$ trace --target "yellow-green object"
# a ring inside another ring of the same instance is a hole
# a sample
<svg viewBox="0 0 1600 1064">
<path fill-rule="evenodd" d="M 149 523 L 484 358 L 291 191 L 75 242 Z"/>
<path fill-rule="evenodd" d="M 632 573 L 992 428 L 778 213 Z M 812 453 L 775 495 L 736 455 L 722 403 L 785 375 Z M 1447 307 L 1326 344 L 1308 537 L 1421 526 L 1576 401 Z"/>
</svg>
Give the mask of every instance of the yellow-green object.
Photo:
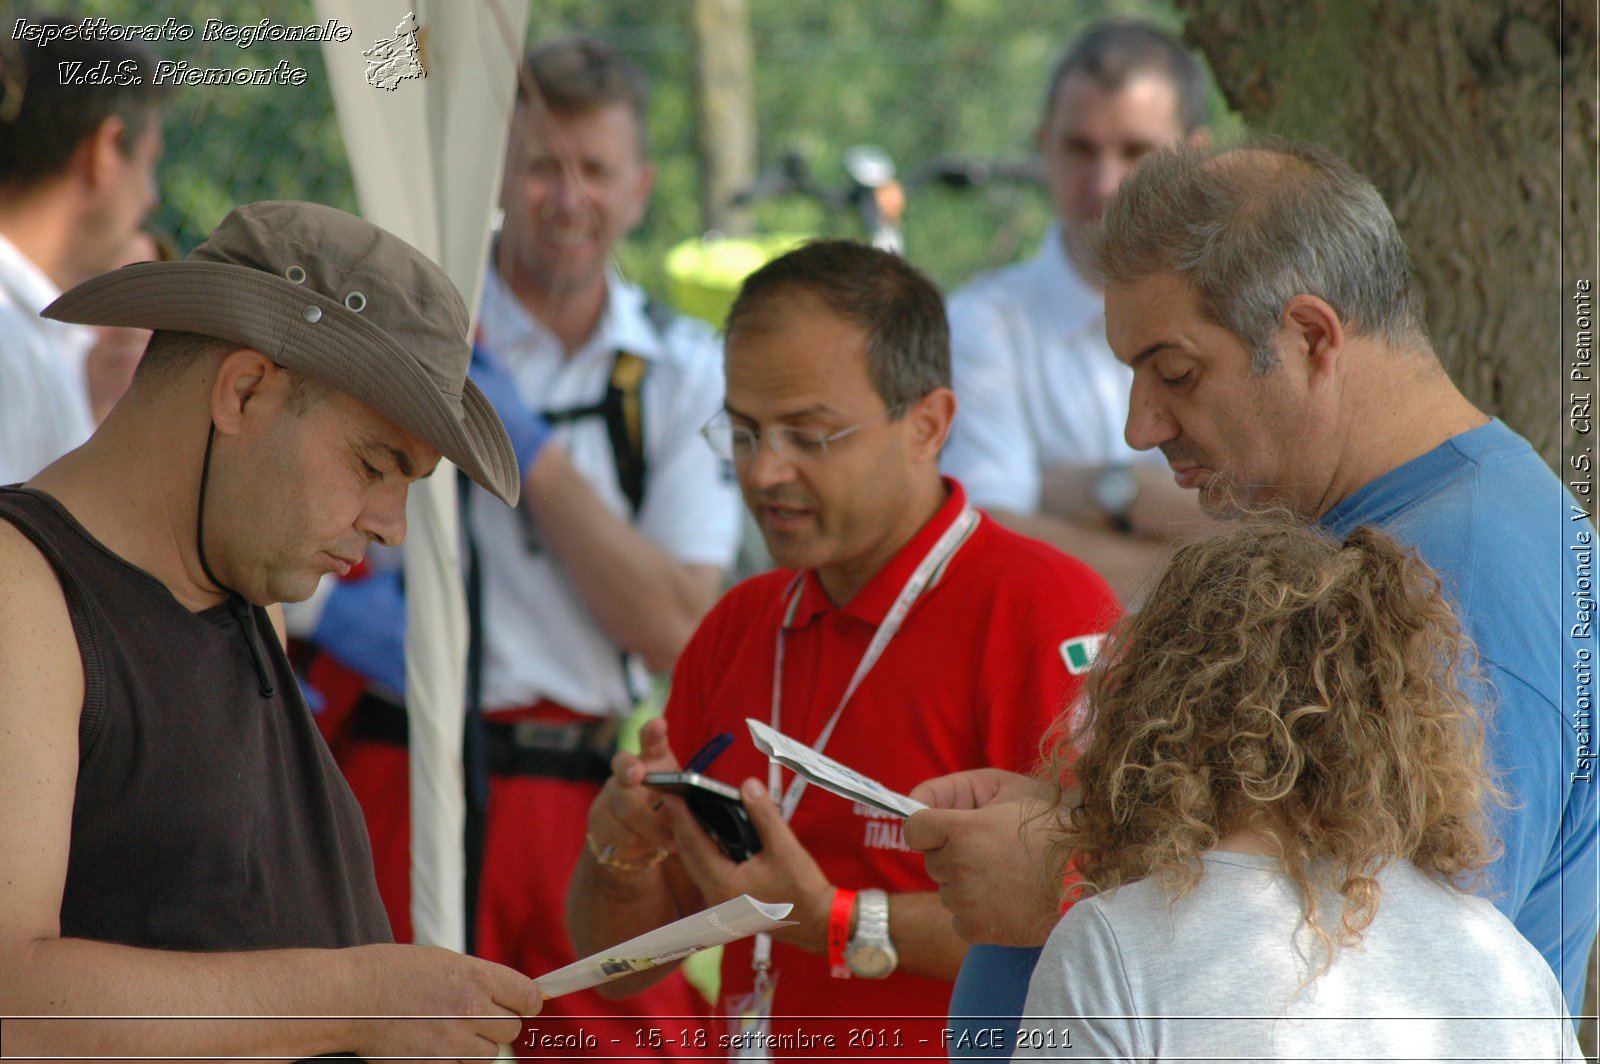
<svg viewBox="0 0 1600 1064">
<path fill-rule="evenodd" d="M 720 968 L 724 947 L 716 946 L 693 955 L 686 959 L 683 965 L 685 979 L 713 1006 L 717 1003 L 720 986 Z"/>
<path fill-rule="evenodd" d="M 720 330 L 740 285 L 746 277 L 768 261 L 811 239 L 810 235 L 790 232 L 743 238 L 713 236 L 682 241 L 671 248 L 665 258 L 670 301 L 679 311 L 705 320 Z"/>
</svg>

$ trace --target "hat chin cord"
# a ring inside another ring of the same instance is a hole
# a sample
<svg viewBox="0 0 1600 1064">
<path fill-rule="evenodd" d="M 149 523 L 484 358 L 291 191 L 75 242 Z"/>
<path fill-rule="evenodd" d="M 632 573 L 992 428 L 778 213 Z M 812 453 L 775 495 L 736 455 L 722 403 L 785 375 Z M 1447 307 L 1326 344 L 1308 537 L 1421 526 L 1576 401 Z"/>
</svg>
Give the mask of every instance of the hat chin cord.
<svg viewBox="0 0 1600 1064">
<path fill-rule="evenodd" d="M 265 655 L 258 626 L 250 604 L 241 594 L 225 585 L 215 576 L 208 563 L 204 547 L 203 526 L 211 457 L 215 434 L 215 425 L 213 420 L 209 428 L 200 481 L 196 528 L 196 548 L 200 564 L 206 578 L 228 596 L 228 607 L 245 639 L 257 676 L 260 694 L 264 698 L 271 698 L 275 690 L 265 661 Z"/>
</svg>

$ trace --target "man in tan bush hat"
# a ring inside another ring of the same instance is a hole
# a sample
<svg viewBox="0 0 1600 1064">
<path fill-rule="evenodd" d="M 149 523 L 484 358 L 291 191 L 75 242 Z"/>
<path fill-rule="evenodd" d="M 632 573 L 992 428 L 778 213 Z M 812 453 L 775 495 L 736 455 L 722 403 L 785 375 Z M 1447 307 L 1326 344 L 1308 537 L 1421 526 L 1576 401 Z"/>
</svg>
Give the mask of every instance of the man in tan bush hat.
<svg viewBox="0 0 1600 1064">
<path fill-rule="evenodd" d="M 361 814 L 318 735 L 263 606 L 307 598 L 323 575 L 356 565 L 369 543 L 403 539 L 407 488 L 445 456 L 508 503 L 518 496 L 515 459 L 504 429 L 468 374 L 467 310 L 447 276 L 421 253 L 363 220 L 315 204 L 257 203 L 234 210 L 186 261 L 129 266 L 78 285 L 44 311 L 58 320 L 156 330 L 131 387 L 90 440 L 18 488 L 0 489 L 0 799 L 0 1001 L 15 1015 L 241 1017 L 233 1020 L 7 1021 L 7 1051 L 77 1055 L 301 1057 L 330 1052 L 452 1059 L 493 1054 L 541 1004 L 534 983 L 512 970 L 444 950 L 394 945 L 377 893 Z"/>
</svg>

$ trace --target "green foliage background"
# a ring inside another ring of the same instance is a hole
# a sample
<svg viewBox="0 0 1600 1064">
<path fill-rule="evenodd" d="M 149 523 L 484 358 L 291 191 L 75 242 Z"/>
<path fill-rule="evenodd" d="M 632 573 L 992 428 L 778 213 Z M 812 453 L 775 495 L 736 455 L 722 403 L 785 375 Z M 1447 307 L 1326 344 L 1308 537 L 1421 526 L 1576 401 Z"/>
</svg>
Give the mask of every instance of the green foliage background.
<svg viewBox="0 0 1600 1064">
<path fill-rule="evenodd" d="M 887 149 L 905 173 L 932 158 L 949 155 L 1018 158 L 1028 155 L 1049 67 L 1065 43 L 1088 24 L 1103 17 L 1142 17 L 1176 30 L 1181 22 L 1167 0 L 880 0 L 856 5 L 827 0 L 751 0 L 760 158 L 764 166 L 791 150 L 803 152 L 821 182 L 841 182 L 840 156 L 853 143 L 875 143 Z M 185 87 L 173 94 L 164 128 L 167 146 L 160 170 L 163 203 L 151 222 L 189 249 L 236 203 L 265 198 L 306 198 L 354 211 L 355 198 L 318 46 L 269 43 L 242 50 L 228 43 L 204 43 L 158 44 L 161 57 L 219 66 L 270 66 L 281 59 L 307 67 L 311 78 L 301 87 Z M 533 0 L 529 39 L 582 29 L 599 34 L 639 64 L 652 84 L 651 133 L 659 174 L 656 194 L 642 227 L 618 251 L 623 271 L 665 295 L 662 256 L 674 243 L 699 234 L 687 0 Z M 1043 191 L 1011 187 L 961 194 L 931 188 L 912 198 L 906 220 L 908 256 L 944 286 L 955 285 L 976 271 L 1031 253 L 1050 217 Z M 79 0 L 70 10 L 123 23 L 155 23 L 172 16 L 199 29 L 209 17 L 232 23 L 315 21 L 311 0 L 205 0 L 184 4 L 157 0 Z M 763 204 L 756 214 L 762 228 L 859 236 L 855 217 L 791 198 Z M 41 3 L 0 1 L 1 24 L 49 9 Z"/>
</svg>

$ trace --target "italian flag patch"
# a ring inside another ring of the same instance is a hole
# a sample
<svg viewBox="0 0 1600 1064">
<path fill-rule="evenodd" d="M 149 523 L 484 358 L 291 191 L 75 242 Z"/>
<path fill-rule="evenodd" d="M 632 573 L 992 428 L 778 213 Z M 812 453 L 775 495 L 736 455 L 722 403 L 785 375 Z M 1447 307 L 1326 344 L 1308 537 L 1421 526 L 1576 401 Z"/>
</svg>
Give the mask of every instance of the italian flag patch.
<svg viewBox="0 0 1600 1064">
<path fill-rule="evenodd" d="M 1078 637 L 1064 641 L 1059 648 L 1061 655 L 1070 674 L 1079 675 L 1087 671 L 1092 665 L 1099 648 L 1105 637 L 1103 633 Z"/>
</svg>

